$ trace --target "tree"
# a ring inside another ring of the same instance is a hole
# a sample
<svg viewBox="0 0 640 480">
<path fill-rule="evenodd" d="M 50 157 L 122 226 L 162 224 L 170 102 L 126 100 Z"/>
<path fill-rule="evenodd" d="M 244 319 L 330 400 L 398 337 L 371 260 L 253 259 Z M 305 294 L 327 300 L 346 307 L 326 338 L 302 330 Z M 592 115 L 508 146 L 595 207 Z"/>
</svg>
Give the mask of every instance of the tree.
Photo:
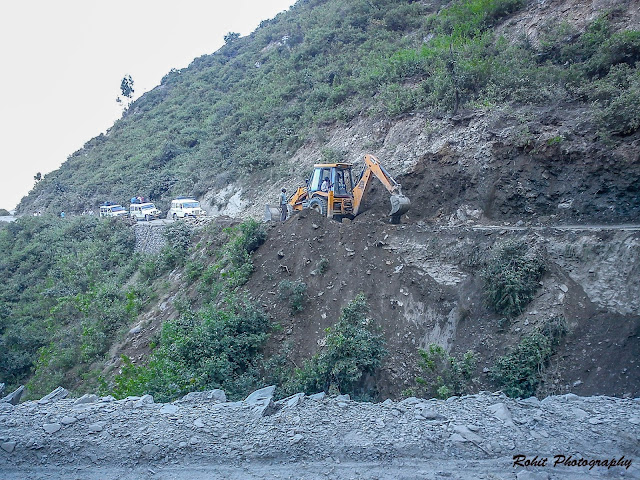
<svg viewBox="0 0 640 480">
<path fill-rule="evenodd" d="M 42 179 L 41 172 L 37 172 L 37 173 L 34 177 L 34 179 L 36 183 L 40 181 Z"/>
<path fill-rule="evenodd" d="M 134 91 L 134 81 L 130 75 L 126 75 L 122 78 L 120 88 L 122 96 L 127 97 L 125 98 L 131 99 L 133 95 Z M 122 99 L 119 97 L 116 98 L 117 103 L 122 103 Z"/>
<path fill-rule="evenodd" d="M 225 42 L 225 44 L 230 44 L 240 38 L 240 34 L 235 32 L 229 32 L 223 37 Z"/>
</svg>

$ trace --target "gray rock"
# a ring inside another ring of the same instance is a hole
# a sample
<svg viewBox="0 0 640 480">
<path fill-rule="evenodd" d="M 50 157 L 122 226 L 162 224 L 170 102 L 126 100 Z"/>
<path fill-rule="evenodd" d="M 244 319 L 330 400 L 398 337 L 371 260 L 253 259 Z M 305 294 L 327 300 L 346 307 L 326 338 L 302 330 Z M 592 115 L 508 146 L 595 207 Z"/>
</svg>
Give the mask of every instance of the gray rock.
<svg viewBox="0 0 640 480">
<path fill-rule="evenodd" d="M 8 453 L 12 453 L 14 450 L 17 443 L 14 441 L 10 441 L 6 442 L 0 443 L 0 448 L 1 448 Z"/>
<path fill-rule="evenodd" d="M 382 401 L 382 405 L 387 406 L 393 406 L 394 404 L 393 400 L 389 399 L 386 399 L 383 403 Z"/>
<path fill-rule="evenodd" d="M 226 394 L 223 390 L 217 389 L 201 392 L 193 392 L 189 393 L 182 398 L 179 402 L 182 403 L 201 403 L 208 402 L 223 403 L 227 402 Z"/>
<path fill-rule="evenodd" d="M 178 406 L 170 404 L 164 404 L 159 411 L 160 413 L 167 414 L 173 414 L 177 413 L 179 409 Z"/>
<path fill-rule="evenodd" d="M 25 388 L 22 384 L 21 386 L 17 388 L 17 389 L 0 400 L 0 402 L 4 402 L 9 403 L 13 405 L 17 405 L 18 404 L 23 393 L 25 389 Z"/>
<path fill-rule="evenodd" d="M 309 396 L 310 399 L 315 400 L 322 400 L 325 398 L 326 394 L 324 391 Z"/>
<path fill-rule="evenodd" d="M 63 425 L 69 425 L 75 423 L 77 420 L 77 418 L 72 416 L 64 416 L 60 422 Z"/>
<path fill-rule="evenodd" d="M 255 391 L 248 396 L 244 401 L 249 404 L 261 404 L 268 403 L 271 399 L 276 387 L 272 385 Z"/>
<path fill-rule="evenodd" d="M 459 425 L 455 425 L 453 428 L 455 433 L 461 436 L 467 441 L 478 443 L 482 441 L 481 437 L 471 431 L 467 426 Z"/>
<path fill-rule="evenodd" d="M 304 393 L 298 393 L 291 396 L 276 402 L 277 405 L 281 405 L 285 408 L 292 408 L 300 404 L 302 401 L 305 395 Z"/>
<path fill-rule="evenodd" d="M 37 404 L 45 404 L 66 398 L 69 393 L 65 388 L 59 386 L 47 395 L 38 400 Z"/>
<path fill-rule="evenodd" d="M 426 420 L 437 421 L 446 420 L 447 418 L 443 415 L 442 415 L 437 412 L 427 408 L 424 408 L 419 411 L 418 416 Z"/>
<path fill-rule="evenodd" d="M 106 422 L 95 422 L 97 423 L 90 424 L 88 427 L 90 433 L 98 433 L 102 431 L 103 431 L 104 427 L 106 424 Z"/>
<path fill-rule="evenodd" d="M 91 394 L 86 394 L 74 401 L 74 405 L 82 405 L 86 404 L 95 403 L 99 401 L 100 399 L 97 395 Z"/>
<path fill-rule="evenodd" d="M 253 410 L 255 415 L 259 417 L 269 416 L 272 415 L 278 411 L 278 407 L 275 404 L 272 399 L 268 399 L 270 400 L 264 402 L 264 404 L 256 404 Z"/>
<path fill-rule="evenodd" d="M 197 418 L 194 422 L 193 425 L 197 428 L 202 428 L 206 425 L 205 424 L 201 418 Z"/>
<path fill-rule="evenodd" d="M 512 419 L 511 414 L 508 409 L 504 403 L 498 403 L 487 407 L 489 411 L 491 411 L 494 416 L 499 419 L 507 425 L 510 426 L 515 426 Z"/>
<path fill-rule="evenodd" d="M 133 407 L 136 408 L 141 407 L 147 405 L 153 404 L 154 402 L 153 396 L 148 394 L 143 396 L 134 402 Z"/>
<path fill-rule="evenodd" d="M 63 427 L 60 423 L 52 423 L 50 424 L 44 424 L 43 427 L 46 433 L 50 434 L 54 433 L 58 431 Z"/>
<path fill-rule="evenodd" d="M 301 434 L 295 434 L 290 440 L 290 442 L 292 445 L 301 442 L 304 438 L 305 437 Z"/>
<path fill-rule="evenodd" d="M 350 401 L 350 395 L 346 394 L 342 395 L 339 395 L 334 399 L 338 402 L 345 402 Z"/>
<path fill-rule="evenodd" d="M 142 448 L 142 452 L 147 455 L 152 456 L 156 454 L 160 449 L 159 447 L 153 444 L 145 444 Z"/>
</svg>

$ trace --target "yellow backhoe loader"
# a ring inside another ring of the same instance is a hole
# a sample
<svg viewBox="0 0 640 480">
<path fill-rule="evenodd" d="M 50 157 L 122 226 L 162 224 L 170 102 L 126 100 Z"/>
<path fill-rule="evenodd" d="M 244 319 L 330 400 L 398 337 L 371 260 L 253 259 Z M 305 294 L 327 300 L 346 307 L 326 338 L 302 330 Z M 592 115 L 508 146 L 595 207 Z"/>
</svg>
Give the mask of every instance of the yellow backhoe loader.
<svg viewBox="0 0 640 480">
<path fill-rule="evenodd" d="M 315 210 L 322 215 L 339 220 L 343 218 L 352 218 L 358 215 L 363 199 L 372 176 L 378 178 L 390 194 L 391 206 L 390 214 L 392 223 L 398 223 L 401 216 L 410 209 L 410 200 L 402 194 L 401 187 L 381 165 L 375 156 L 367 154 L 364 158 L 365 166 L 359 178 L 354 180 L 352 170 L 353 164 L 345 163 L 315 164 L 313 173 L 307 181 L 306 186 L 300 187 L 288 199 L 289 212 L 302 210 L 307 208 Z M 280 208 L 267 205 L 265 212 L 265 221 L 280 219 Z"/>
</svg>

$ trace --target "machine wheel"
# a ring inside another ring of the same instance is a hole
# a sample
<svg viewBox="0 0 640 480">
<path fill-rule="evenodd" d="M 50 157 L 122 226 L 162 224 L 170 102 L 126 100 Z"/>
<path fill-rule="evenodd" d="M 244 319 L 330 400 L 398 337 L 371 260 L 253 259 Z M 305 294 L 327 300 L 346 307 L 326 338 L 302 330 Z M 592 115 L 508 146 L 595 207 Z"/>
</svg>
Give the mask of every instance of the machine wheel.
<svg viewBox="0 0 640 480">
<path fill-rule="evenodd" d="M 309 208 L 317 212 L 323 216 L 327 216 L 327 200 L 321 197 L 316 197 L 311 199 L 309 203 Z"/>
</svg>

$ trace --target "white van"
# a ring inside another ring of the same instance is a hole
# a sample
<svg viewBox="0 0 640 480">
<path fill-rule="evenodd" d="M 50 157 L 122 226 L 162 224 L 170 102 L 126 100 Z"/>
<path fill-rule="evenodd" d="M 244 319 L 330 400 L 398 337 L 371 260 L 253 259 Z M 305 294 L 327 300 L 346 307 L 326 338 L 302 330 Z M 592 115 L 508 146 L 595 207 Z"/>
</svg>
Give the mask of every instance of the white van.
<svg viewBox="0 0 640 480">
<path fill-rule="evenodd" d="M 161 214 L 161 211 L 155 207 L 154 203 L 145 202 L 147 203 L 134 203 L 130 205 L 129 214 L 130 217 L 135 220 L 143 220 L 148 221 L 159 218 Z"/>
<path fill-rule="evenodd" d="M 175 220 L 178 218 L 206 216 L 206 212 L 200 206 L 198 201 L 190 197 L 179 197 L 171 201 L 171 207 L 166 217 Z"/>
<path fill-rule="evenodd" d="M 118 204 L 104 204 L 100 206 L 100 212 L 99 217 L 126 217 L 127 213 L 126 209 L 122 206 Z"/>
</svg>

